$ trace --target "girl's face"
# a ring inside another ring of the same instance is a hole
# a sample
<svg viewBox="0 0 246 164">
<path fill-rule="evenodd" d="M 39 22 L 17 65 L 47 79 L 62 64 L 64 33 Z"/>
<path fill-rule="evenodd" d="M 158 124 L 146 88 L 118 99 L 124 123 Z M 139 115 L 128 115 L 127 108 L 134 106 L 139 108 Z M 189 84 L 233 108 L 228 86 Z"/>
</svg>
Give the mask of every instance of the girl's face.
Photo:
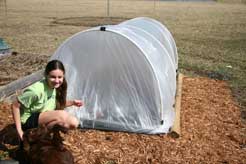
<svg viewBox="0 0 246 164">
<path fill-rule="evenodd" d="M 60 87 L 62 85 L 64 78 L 64 72 L 62 70 L 58 69 L 50 71 L 47 77 L 48 86 L 51 88 L 55 88 L 55 89 Z"/>
</svg>

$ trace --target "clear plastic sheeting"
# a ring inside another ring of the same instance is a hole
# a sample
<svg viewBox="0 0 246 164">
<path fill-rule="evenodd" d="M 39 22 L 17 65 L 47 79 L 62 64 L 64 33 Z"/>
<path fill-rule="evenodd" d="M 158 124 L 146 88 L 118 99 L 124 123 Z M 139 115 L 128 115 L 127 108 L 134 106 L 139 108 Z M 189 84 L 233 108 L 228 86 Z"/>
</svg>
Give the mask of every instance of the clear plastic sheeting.
<svg viewBox="0 0 246 164">
<path fill-rule="evenodd" d="M 66 78 L 68 82 L 68 99 L 81 99 L 86 104 L 79 109 L 71 106 L 67 110 L 76 116 L 80 121 L 81 128 L 91 128 L 118 131 L 123 131 L 152 134 L 161 133 L 167 133 L 174 122 L 174 111 L 173 106 L 175 102 L 176 85 L 177 51 L 173 37 L 166 27 L 157 21 L 150 18 L 136 18 L 117 25 L 109 25 L 102 27 L 96 27 L 76 34 L 66 40 L 57 50 L 51 58 L 61 60 L 65 66 L 66 70 Z"/>
<path fill-rule="evenodd" d="M 130 28 L 129 26 L 132 26 L 143 30 L 147 32 L 148 32 L 149 35 L 151 35 L 160 42 L 161 46 L 165 46 L 163 48 L 167 50 L 168 53 L 172 60 L 172 61 L 176 68 L 177 70 L 178 64 L 178 58 L 176 45 L 174 40 L 171 34 L 167 28 L 164 25 L 157 21 L 153 19 L 146 18 L 140 17 L 141 18 L 137 18 L 126 21 L 121 23 L 120 25 L 127 26 Z"/>
</svg>

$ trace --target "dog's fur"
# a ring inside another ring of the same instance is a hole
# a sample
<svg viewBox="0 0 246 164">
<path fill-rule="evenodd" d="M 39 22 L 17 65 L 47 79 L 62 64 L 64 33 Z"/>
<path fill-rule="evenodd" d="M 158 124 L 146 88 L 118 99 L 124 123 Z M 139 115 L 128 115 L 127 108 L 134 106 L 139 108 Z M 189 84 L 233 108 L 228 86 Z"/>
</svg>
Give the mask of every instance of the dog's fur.
<svg viewBox="0 0 246 164">
<path fill-rule="evenodd" d="M 64 146 L 62 142 L 63 140 L 61 136 L 60 135 L 60 131 L 64 132 L 65 131 L 61 127 L 57 126 L 51 129 L 48 129 L 48 128 L 44 126 L 40 126 L 40 127 L 32 129 L 26 130 L 23 136 L 23 146 L 24 150 L 26 153 L 27 158 L 30 163 L 31 164 L 56 164 L 54 163 L 63 164 L 74 164 L 74 159 L 70 151 L 67 150 Z"/>
</svg>

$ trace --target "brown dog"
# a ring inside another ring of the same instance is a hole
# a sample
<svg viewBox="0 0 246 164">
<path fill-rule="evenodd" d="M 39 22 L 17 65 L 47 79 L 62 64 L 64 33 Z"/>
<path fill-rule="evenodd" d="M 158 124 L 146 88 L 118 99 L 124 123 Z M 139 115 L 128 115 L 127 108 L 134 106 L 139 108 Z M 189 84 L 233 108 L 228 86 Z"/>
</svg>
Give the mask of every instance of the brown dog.
<svg viewBox="0 0 246 164">
<path fill-rule="evenodd" d="M 64 131 L 61 127 L 57 126 L 51 129 L 48 129 L 48 128 L 44 126 L 40 126 L 40 127 L 32 129 L 26 130 L 23 136 L 23 147 L 26 153 L 28 160 L 31 164 L 56 164 L 54 163 L 61 164 L 74 164 L 74 159 L 70 151 L 69 151 L 64 147 L 62 142 L 63 140 L 59 133 L 60 131 L 64 132 Z"/>
</svg>

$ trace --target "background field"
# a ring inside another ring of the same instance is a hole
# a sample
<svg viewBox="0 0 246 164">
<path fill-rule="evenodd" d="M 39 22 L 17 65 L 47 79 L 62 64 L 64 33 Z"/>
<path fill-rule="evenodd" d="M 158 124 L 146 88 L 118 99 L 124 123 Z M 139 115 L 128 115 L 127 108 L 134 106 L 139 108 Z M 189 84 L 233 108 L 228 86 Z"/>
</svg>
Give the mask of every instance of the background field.
<svg viewBox="0 0 246 164">
<path fill-rule="evenodd" d="M 10 57 L 1 58 L 0 63 L 0 77 L 1 75 L 0 85 L 4 85 L 18 78 L 36 71 L 43 67 L 47 60 L 64 40 L 79 31 L 102 24 L 114 24 L 133 17 L 145 16 L 154 18 L 166 25 L 173 35 L 177 45 L 179 56 L 179 67 L 180 71 L 188 75 L 199 75 L 228 81 L 232 89 L 234 95 L 238 101 L 241 109 L 245 111 L 246 101 L 246 6 L 243 0 L 218 0 L 219 3 L 215 2 L 177 2 L 129 0 L 110 0 L 109 8 L 106 0 L 41 0 L 0 0 L 0 37 L 4 38 L 7 42 L 18 54 Z M 106 16 L 111 16 L 113 19 L 105 19 Z M 244 111 L 241 116 L 246 117 Z"/>
</svg>

